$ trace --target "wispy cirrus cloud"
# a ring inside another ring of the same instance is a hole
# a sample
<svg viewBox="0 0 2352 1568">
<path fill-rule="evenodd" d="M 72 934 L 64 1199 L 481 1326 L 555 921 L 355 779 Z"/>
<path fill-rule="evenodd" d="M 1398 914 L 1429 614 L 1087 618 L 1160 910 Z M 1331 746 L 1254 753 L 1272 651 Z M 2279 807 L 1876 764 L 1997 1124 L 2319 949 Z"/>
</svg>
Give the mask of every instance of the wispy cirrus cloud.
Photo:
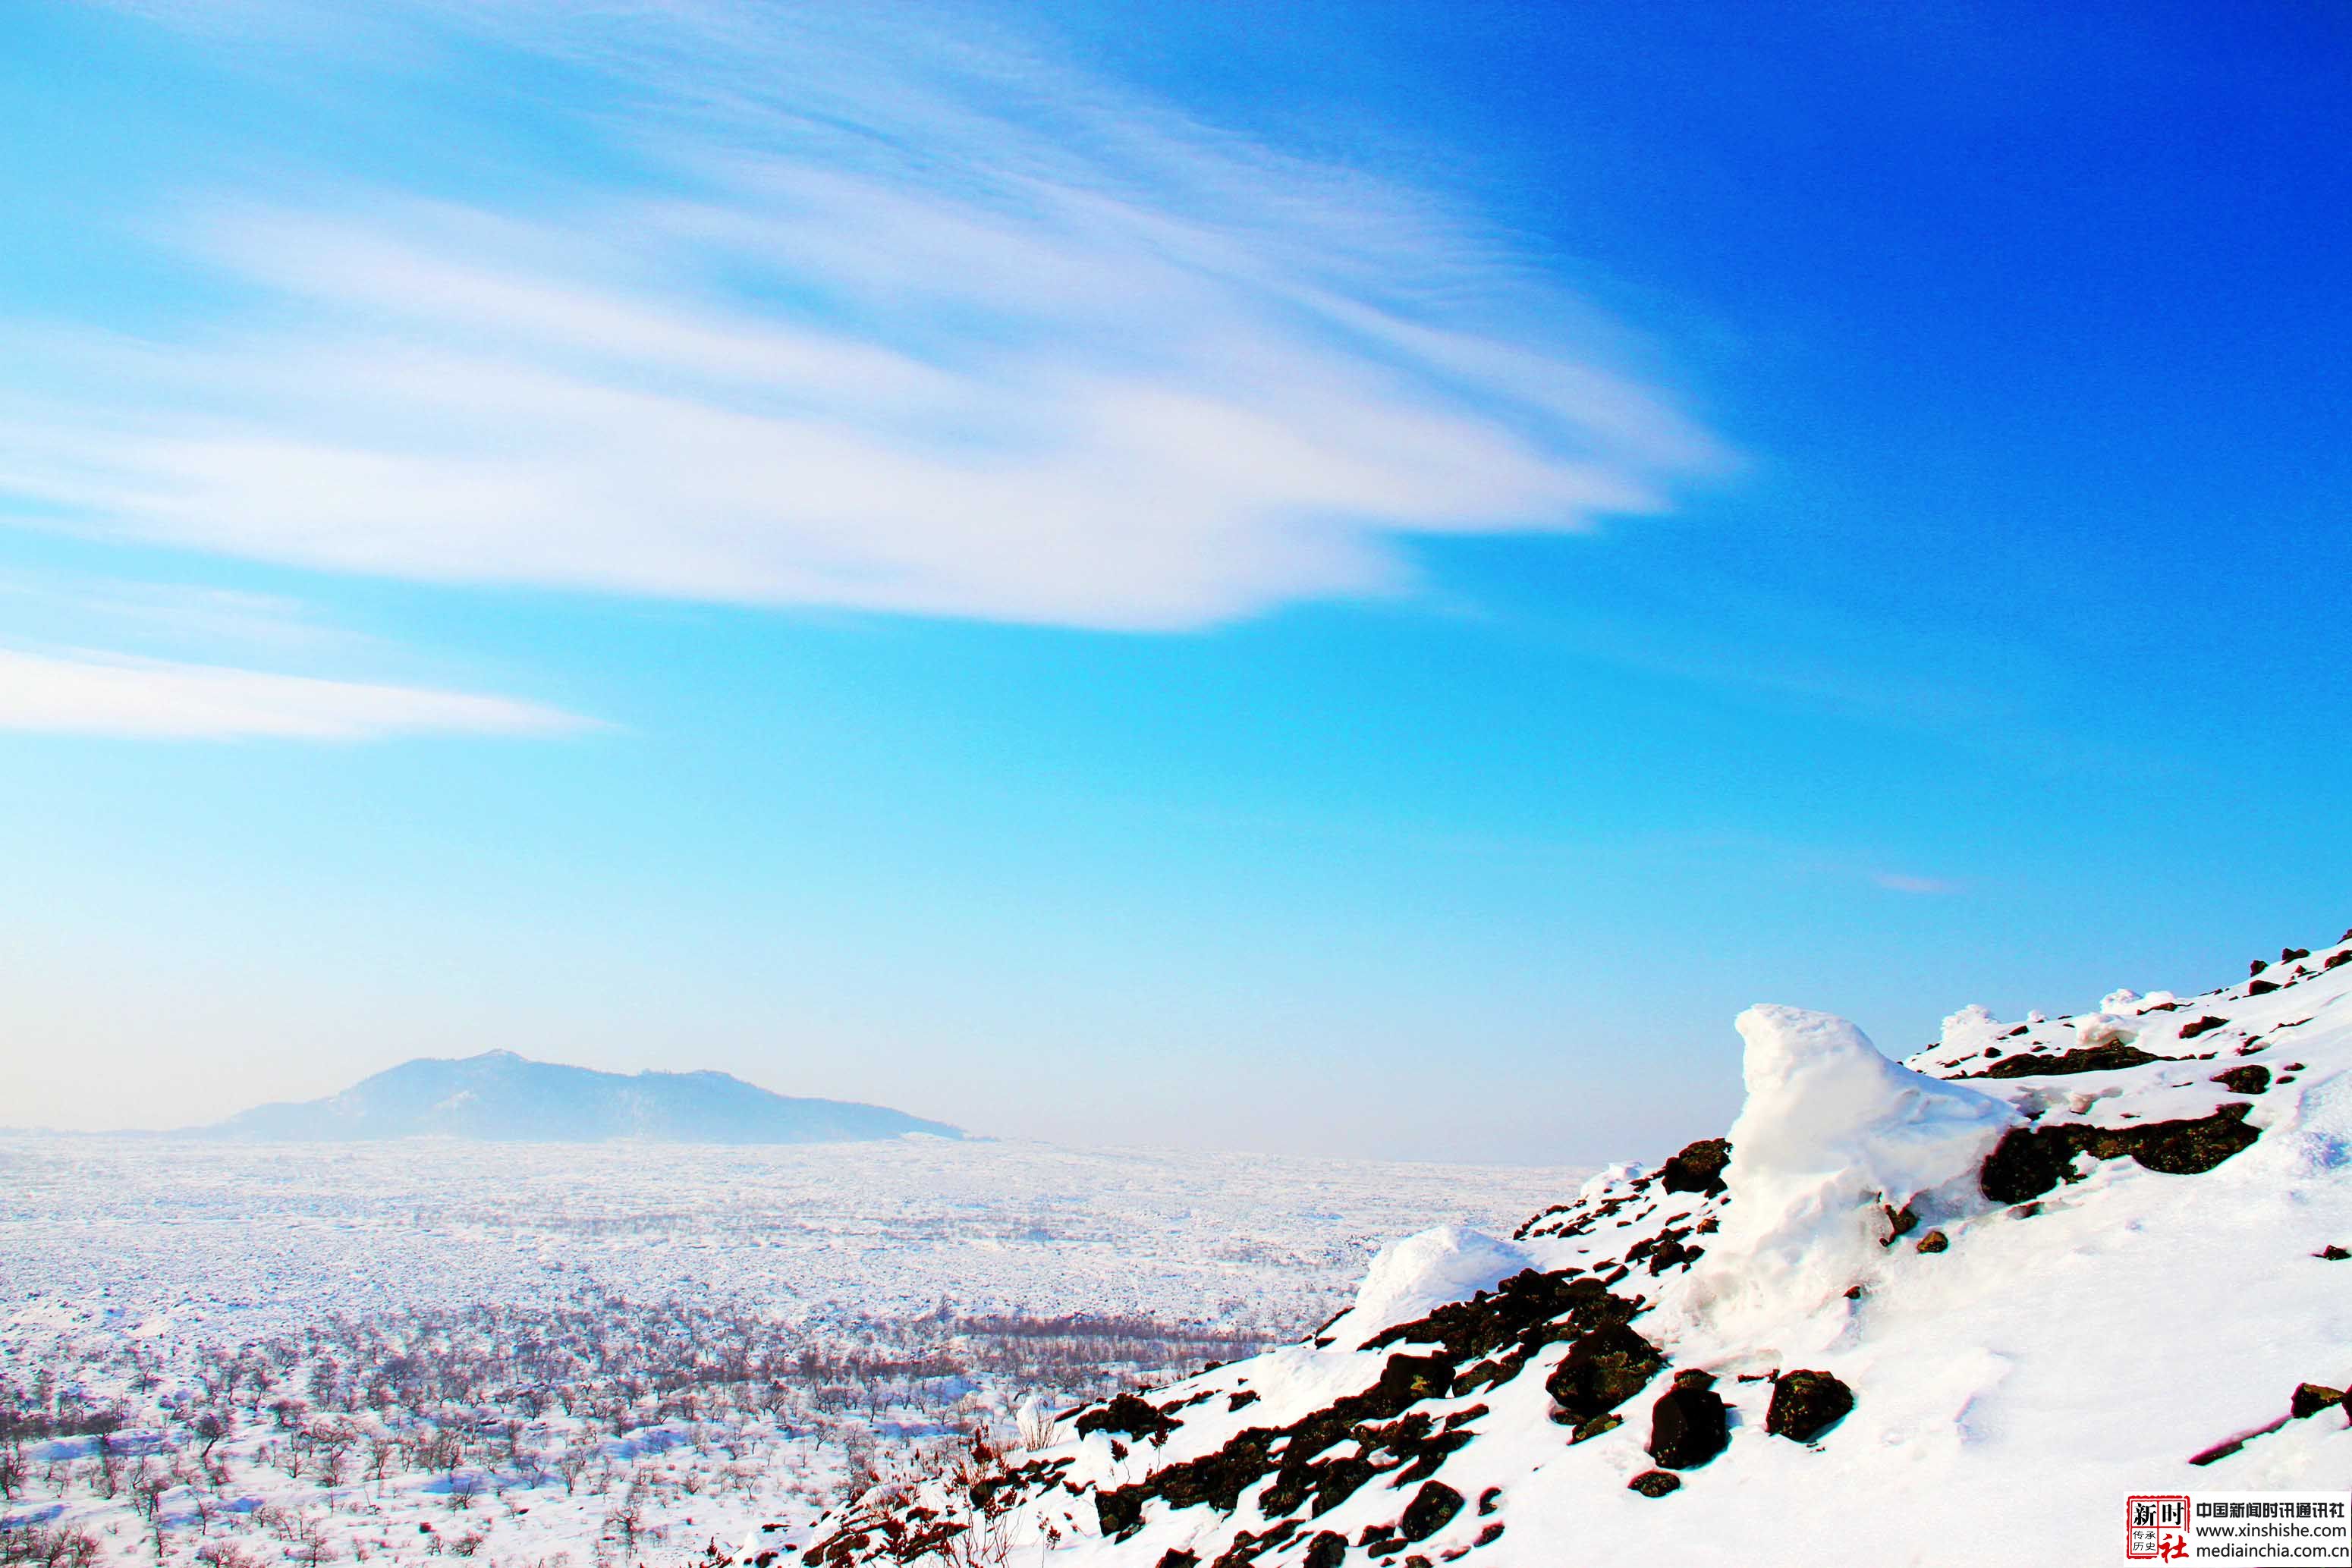
<svg viewBox="0 0 2352 1568">
<path fill-rule="evenodd" d="M 1871 880 L 1876 886 L 1888 891 L 1915 895 L 1944 895 L 1961 892 L 1960 884 L 1946 879 L 1905 873 L 1882 872 L 1873 873 Z"/>
<path fill-rule="evenodd" d="M 198 193 L 164 232 L 185 263 L 236 281 L 248 306 L 142 342 L 25 331 L 0 411 L 0 489 L 75 530 L 356 573 L 1131 629 L 1199 627 L 1297 600 L 1408 589 L 1412 535 L 1588 529 L 1600 517 L 1664 510 L 1677 485 L 1726 461 L 1719 444 L 1660 392 L 1608 367 L 1585 308 L 1537 278 L 1495 235 L 1433 193 L 1230 137 L 1020 47 L 928 32 L 904 13 L 833 14 L 719 5 L 627 8 L 420 6 L 462 49 L 493 44 L 562 63 L 621 110 L 550 111 L 660 178 L 567 175 L 531 201 L 423 199 L 375 176 L 294 201 L 254 190 Z"/>
<path fill-rule="evenodd" d="M 601 727 L 595 722 L 544 706 L 501 697 L 403 685 L 334 680 L 84 651 L 44 653 L 0 648 L 0 730 L 188 739 L 262 737 L 353 741 L 428 733 L 546 736 Z"/>
</svg>

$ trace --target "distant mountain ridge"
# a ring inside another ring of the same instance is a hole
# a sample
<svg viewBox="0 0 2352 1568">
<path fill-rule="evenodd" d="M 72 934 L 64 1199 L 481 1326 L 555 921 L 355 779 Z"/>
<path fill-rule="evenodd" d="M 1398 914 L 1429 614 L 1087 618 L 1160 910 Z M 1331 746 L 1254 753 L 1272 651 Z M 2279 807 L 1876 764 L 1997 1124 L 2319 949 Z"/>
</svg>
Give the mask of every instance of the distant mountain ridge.
<svg viewBox="0 0 2352 1568">
<path fill-rule="evenodd" d="M 416 1059 L 373 1075 L 340 1093 L 310 1102 L 267 1103 L 194 1132 L 233 1140 L 331 1142 L 440 1135 L 495 1142 L 640 1142 L 765 1145 L 875 1140 L 916 1134 L 961 1139 L 961 1129 L 871 1104 L 781 1095 L 719 1071 L 616 1073 L 530 1060 L 502 1049 L 463 1059 Z"/>
</svg>

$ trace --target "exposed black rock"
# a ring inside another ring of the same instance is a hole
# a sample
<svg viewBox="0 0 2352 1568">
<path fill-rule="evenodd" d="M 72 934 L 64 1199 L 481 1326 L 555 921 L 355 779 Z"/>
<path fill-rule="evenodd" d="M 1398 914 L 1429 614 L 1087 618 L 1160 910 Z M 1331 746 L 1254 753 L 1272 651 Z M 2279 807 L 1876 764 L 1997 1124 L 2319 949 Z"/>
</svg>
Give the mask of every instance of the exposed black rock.
<svg viewBox="0 0 2352 1568">
<path fill-rule="evenodd" d="M 1629 1489 L 1649 1498 L 1661 1498 L 1679 1489 L 1682 1483 L 1678 1477 L 1667 1470 L 1653 1469 L 1638 1474 L 1628 1483 Z"/>
<path fill-rule="evenodd" d="M 1196 1553 L 1181 1548 L 1169 1548 L 1157 1562 L 1156 1568 L 1195 1568 L 1200 1560 Z"/>
<path fill-rule="evenodd" d="M 1348 1547 L 1345 1538 L 1335 1532 L 1324 1530 L 1311 1538 L 1301 1558 L 1303 1568 L 1338 1568 L 1344 1559 Z"/>
<path fill-rule="evenodd" d="M 1853 1410 L 1854 1401 L 1850 1387 L 1833 1375 L 1824 1371 L 1799 1369 L 1776 1375 L 1766 1417 L 1766 1433 L 1809 1443 L 1841 1420 Z"/>
<path fill-rule="evenodd" d="M 1125 1435 L 1141 1439 L 1163 1439 L 1183 1424 L 1133 1393 L 1122 1393 L 1105 1404 L 1079 1415 L 1075 1423 L 1077 1435 L 1083 1437 L 1097 1431 Z"/>
<path fill-rule="evenodd" d="M 2264 1092 L 2270 1087 L 2271 1074 L 2268 1068 L 2260 1064 L 2249 1063 L 2231 1069 L 2214 1076 L 2211 1081 L 2221 1085 L 2232 1092 L 2242 1094 L 2257 1094 Z"/>
<path fill-rule="evenodd" d="M 2352 1252 L 2338 1245 L 2330 1243 L 2324 1247 L 2322 1250 L 2314 1256 L 2325 1260 L 2345 1260 L 2352 1258 Z"/>
<path fill-rule="evenodd" d="M 1243 1491 L 1272 1474 L 1262 1505 L 1269 1518 L 1308 1505 L 1317 1515 L 1337 1506 L 1375 1476 L 1396 1468 L 1399 1481 L 1427 1475 L 1473 1437 L 1467 1429 L 1435 1430 L 1431 1416 L 1410 1406 L 1447 1394 L 1453 1384 L 1455 1356 L 1448 1354 L 1391 1355 L 1373 1385 L 1281 1428 L 1246 1427 L 1212 1453 L 1165 1467 L 1140 1481 L 1094 1494 L 1102 1533 L 1115 1537 L 1139 1525 L 1144 1503 L 1157 1496 L 1175 1509 L 1205 1504 L 1231 1513 Z M 1539 1290 L 1549 1277 L 1530 1273 L 1528 1290 Z M 1576 1293 L 1580 1304 L 1590 1305 L 1589 1294 L 1614 1301 L 1597 1291 Z M 1612 1310 L 1631 1313 L 1632 1304 L 1617 1301 Z M 1352 1440 L 1353 1451 L 1327 1452 Z M 1483 1335 L 1471 1335 L 1465 1343 L 1483 1343 Z"/>
<path fill-rule="evenodd" d="M 2209 1015 L 2204 1015 L 2182 1026 L 2179 1033 L 2179 1038 L 2184 1040 L 2193 1039 L 2214 1029 L 2225 1027 L 2227 1020 Z"/>
<path fill-rule="evenodd" d="M 1621 1322 L 1601 1327 L 1575 1341 L 1563 1363 L 1546 1379 L 1546 1387 L 1569 1419 L 1578 1424 L 1610 1411 L 1641 1391 L 1664 1365 L 1664 1359 L 1650 1343 Z"/>
<path fill-rule="evenodd" d="M 1722 1175 L 1730 1155 L 1730 1145 L 1723 1138 L 1696 1141 L 1667 1160 L 1659 1172 L 1661 1187 L 1669 1192 L 1690 1192 L 1717 1197 L 1726 1189 Z"/>
<path fill-rule="evenodd" d="M 1728 1440 L 1727 1412 L 1725 1403 L 1709 1385 L 1713 1381 L 1703 1373 L 1678 1374 L 1673 1385 L 1653 1404 L 1652 1430 L 1647 1450 L 1659 1468 L 1680 1470 L 1702 1466 L 1725 1450 Z"/>
<path fill-rule="evenodd" d="M 2271 993 L 2282 988 L 2278 984 L 2263 979 L 2254 979 L 2247 984 L 2245 995 L 2250 998 Z"/>
<path fill-rule="evenodd" d="M 1907 1204 L 1898 1210 L 1882 1203 L 1881 1207 L 1889 1225 L 1889 1232 L 1883 1241 L 1883 1245 L 1889 1246 L 1916 1228 L 1920 1218 L 1913 1207 Z"/>
<path fill-rule="evenodd" d="M 1612 1412 L 1588 1419 L 1577 1426 L 1570 1438 L 1571 1445 L 1580 1444 L 1615 1429 L 1623 1424 L 1623 1416 Z"/>
<path fill-rule="evenodd" d="M 1435 1533 L 1460 1513 L 1465 1503 L 1460 1493 L 1440 1482 L 1427 1481 L 1423 1484 L 1398 1521 L 1399 1535 L 1407 1542 L 1422 1541 Z"/>
<path fill-rule="evenodd" d="M 2290 1397 L 2290 1416 L 2301 1420 L 2325 1409 L 2341 1405 L 2345 1396 L 2345 1390 L 2310 1383 L 2305 1383 L 2298 1385 Z"/>
<path fill-rule="evenodd" d="M 1915 1245 L 1916 1251 L 1925 1254 L 1939 1253 L 1948 1249 L 1949 1239 L 1941 1228 L 1934 1228 L 1925 1233 Z"/>
<path fill-rule="evenodd" d="M 1624 1322 L 1638 1310 L 1638 1302 L 1612 1295 L 1603 1281 L 1527 1270 L 1502 1282 L 1492 1294 L 1438 1309 L 1426 1318 L 1386 1331 L 1370 1343 L 1375 1349 L 1397 1343 L 1438 1343 L 1453 1361 L 1471 1363 L 1455 1375 L 1452 1392 L 1460 1396 L 1504 1382 L 1516 1375 L 1536 1351 L 1608 1323 Z"/>
<path fill-rule="evenodd" d="M 2053 1189 L 2070 1172 L 2073 1160 L 2079 1151 L 2073 1127 L 2038 1127 L 2010 1130 L 1984 1162 L 1979 1174 L 1980 1191 L 1993 1202 L 2006 1204 L 2023 1202 Z"/>
<path fill-rule="evenodd" d="M 2258 1141 L 2259 1131 L 2244 1124 L 2249 1105 L 2232 1103 L 2220 1106 L 2214 1113 L 2205 1118 L 2153 1124 L 2128 1130 L 2126 1148 L 2113 1149 L 2114 1138 L 2093 1145 L 2090 1152 L 2104 1159 L 2126 1152 L 2146 1168 L 2171 1175 L 2195 1175 L 2210 1171 Z"/>
<path fill-rule="evenodd" d="M 2008 1079 L 2030 1076 L 2063 1075 L 2124 1069 L 2166 1059 L 2127 1044 L 2113 1043 L 2080 1048 L 2053 1055 L 2020 1054 L 2009 1057 L 1979 1072 L 1960 1076 L 1990 1079 Z"/>
<path fill-rule="evenodd" d="M 2212 1169 L 2257 1141 L 2259 1131 L 2245 1124 L 2248 1104 L 2232 1102 L 2205 1118 L 2149 1124 L 2126 1128 L 2105 1128 L 2071 1123 L 2011 1129 L 1980 1168 L 1979 1187 L 1994 1202 L 2014 1204 L 2041 1197 L 2072 1176 L 2074 1157 L 2086 1153 L 2102 1159 L 2130 1155 L 2147 1168 L 2171 1175 L 2195 1175 Z"/>
</svg>

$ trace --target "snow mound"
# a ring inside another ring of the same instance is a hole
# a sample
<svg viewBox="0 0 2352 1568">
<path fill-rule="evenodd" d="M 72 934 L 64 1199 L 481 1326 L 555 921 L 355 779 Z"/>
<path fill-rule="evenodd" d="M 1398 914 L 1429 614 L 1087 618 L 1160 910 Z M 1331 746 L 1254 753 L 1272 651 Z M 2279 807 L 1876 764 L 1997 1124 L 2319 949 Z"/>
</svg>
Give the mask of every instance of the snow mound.
<svg viewBox="0 0 2352 1568">
<path fill-rule="evenodd" d="M 2137 1037 L 2142 1028 L 2137 1019 L 2112 1011 L 2102 1011 L 2077 1019 L 2075 1026 L 2075 1037 L 2080 1045 L 2085 1047 L 2131 1044 Z"/>
<path fill-rule="evenodd" d="M 1451 1225 L 1433 1228 L 1386 1245 L 1374 1258 L 1351 1307 L 1328 1326 L 1321 1336 L 1347 1348 L 1355 1349 L 1387 1328 L 1424 1317 L 1436 1308 L 1462 1301 L 1531 1266 L 1531 1257 L 1518 1246 L 1469 1228 Z"/>
<path fill-rule="evenodd" d="M 1761 1004 L 1740 1014 L 1736 1025 L 1745 1042 L 1746 1104 L 1728 1134 L 1732 1154 L 1724 1176 L 1730 1199 L 1721 1230 L 1694 1286 L 1695 1301 L 1718 1313 L 1758 1309 L 1805 1312 L 1845 1291 L 1877 1268 L 1888 1231 L 1887 1210 L 1911 1207 L 1929 1219 L 1982 1204 L 1966 1193 L 1981 1161 L 2019 1115 L 2007 1103 L 1958 1083 L 1928 1077 L 1887 1060 L 1848 1019 L 1793 1008 Z"/>
<path fill-rule="evenodd" d="M 1952 1060 L 1979 1053 L 2002 1038 L 2010 1028 L 1982 1004 L 1969 1004 L 1942 1019 L 1941 1042 L 1944 1055 Z"/>
</svg>

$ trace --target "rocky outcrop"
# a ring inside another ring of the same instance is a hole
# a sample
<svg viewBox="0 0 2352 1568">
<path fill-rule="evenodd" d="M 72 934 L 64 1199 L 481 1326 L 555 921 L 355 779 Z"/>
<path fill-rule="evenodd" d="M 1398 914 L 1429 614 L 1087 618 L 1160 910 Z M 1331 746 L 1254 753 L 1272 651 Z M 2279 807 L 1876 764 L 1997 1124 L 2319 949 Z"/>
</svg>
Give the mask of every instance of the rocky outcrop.
<svg viewBox="0 0 2352 1568">
<path fill-rule="evenodd" d="M 1980 1174 L 1981 1190 L 1993 1202 L 2014 1204 L 2038 1198 L 2065 1181 L 2077 1179 L 2074 1163 L 2081 1155 L 2104 1159 L 2129 1156 L 2148 1169 L 2173 1175 L 2194 1175 L 2208 1172 L 2255 1143 L 2260 1134 L 2244 1121 L 2250 1106 L 2239 1102 L 2223 1105 L 2208 1117 L 2116 1127 L 2069 1122 L 2011 1130 L 1986 1160 Z"/>
</svg>

